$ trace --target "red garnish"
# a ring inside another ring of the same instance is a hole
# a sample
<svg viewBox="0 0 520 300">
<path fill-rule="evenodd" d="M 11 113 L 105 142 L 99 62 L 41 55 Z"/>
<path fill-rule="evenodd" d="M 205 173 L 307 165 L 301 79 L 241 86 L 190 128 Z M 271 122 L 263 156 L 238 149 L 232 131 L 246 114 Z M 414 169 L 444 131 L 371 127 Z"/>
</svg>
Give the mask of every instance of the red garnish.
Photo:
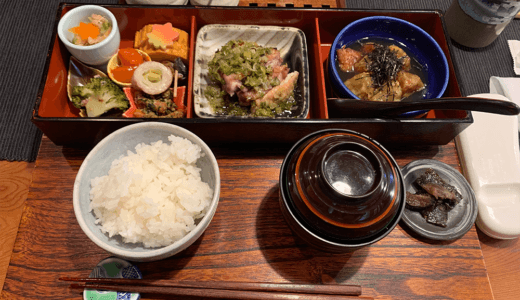
<svg viewBox="0 0 520 300">
<path fill-rule="evenodd" d="M 130 104 L 130 108 L 123 113 L 123 116 L 127 118 L 132 118 L 137 107 L 136 106 L 134 100 L 133 93 L 133 89 L 130 87 L 124 87 L 123 90 Z"/>
<path fill-rule="evenodd" d="M 184 86 L 179 86 L 181 87 L 177 87 L 177 96 L 173 99 L 175 104 L 176 104 L 178 109 L 181 110 L 185 111 L 186 109 L 184 102 L 186 87 Z"/>
</svg>

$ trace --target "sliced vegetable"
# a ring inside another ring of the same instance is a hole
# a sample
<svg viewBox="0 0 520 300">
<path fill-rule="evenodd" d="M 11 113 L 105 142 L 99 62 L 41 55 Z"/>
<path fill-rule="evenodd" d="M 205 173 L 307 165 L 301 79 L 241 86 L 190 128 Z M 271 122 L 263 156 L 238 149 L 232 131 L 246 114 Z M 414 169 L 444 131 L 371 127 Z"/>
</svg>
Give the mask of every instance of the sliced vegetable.
<svg viewBox="0 0 520 300">
<path fill-rule="evenodd" d="M 162 93 L 166 91 L 171 85 L 173 81 L 173 75 L 169 68 L 161 63 L 153 61 L 145 62 L 138 67 L 134 72 L 132 79 L 132 87 L 142 91 L 150 95 L 157 95 Z"/>
</svg>

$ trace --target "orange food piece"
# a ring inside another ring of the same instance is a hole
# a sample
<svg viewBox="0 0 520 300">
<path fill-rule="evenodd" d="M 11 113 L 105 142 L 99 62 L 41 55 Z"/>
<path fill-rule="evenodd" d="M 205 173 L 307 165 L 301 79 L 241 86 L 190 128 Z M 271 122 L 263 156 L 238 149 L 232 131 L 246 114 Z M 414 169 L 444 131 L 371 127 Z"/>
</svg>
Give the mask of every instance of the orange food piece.
<svg viewBox="0 0 520 300">
<path fill-rule="evenodd" d="M 144 58 L 136 49 L 130 48 L 125 48 L 123 49 L 119 49 L 118 54 L 119 62 L 120 62 L 118 67 L 111 69 L 111 72 L 114 79 L 122 83 L 130 83 L 134 72 L 137 67 L 144 62 Z"/>
<path fill-rule="evenodd" d="M 122 83 L 131 83 L 131 80 L 134 72 L 137 67 L 138 66 L 121 66 L 115 68 L 111 70 L 114 79 Z"/>
<path fill-rule="evenodd" d="M 100 33 L 100 29 L 93 24 L 92 23 L 88 23 L 80 22 L 80 25 L 76 27 L 70 28 L 69 31 L 80 36 L 81 39 L 84 40 L 88 39 L 89 37 L 94 38 L 98 37 Z"/>
<path fill-rule="evenodd" d="M 122 66 L 137 66 L 143 63 L 145 61 L 144 60 L 141 54 L 136 50 L 132 48 L 126 48 L 122 49 L 119 49 L 118 54 L 118 56 Z"/>
</svg>

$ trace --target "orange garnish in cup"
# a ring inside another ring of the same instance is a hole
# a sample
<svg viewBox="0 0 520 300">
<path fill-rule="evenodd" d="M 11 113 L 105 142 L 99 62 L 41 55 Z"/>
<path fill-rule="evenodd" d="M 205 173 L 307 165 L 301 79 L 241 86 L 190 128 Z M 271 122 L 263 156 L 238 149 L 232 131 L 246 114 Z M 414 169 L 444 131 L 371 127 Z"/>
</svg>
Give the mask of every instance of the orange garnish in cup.
<svg viewBox="0 0 520 300">
<path fill-rule="evenodd" d="M 80 25 L 76 27 L 70 28 L 69 31 L 75 34 L 79 35 L 82 40 L 87 40 L 89 37 L 94 38 L 98 37 L 100 33 L 100 29 L 91 23 L 88 23 L 80 22 Z"/>
</svg>

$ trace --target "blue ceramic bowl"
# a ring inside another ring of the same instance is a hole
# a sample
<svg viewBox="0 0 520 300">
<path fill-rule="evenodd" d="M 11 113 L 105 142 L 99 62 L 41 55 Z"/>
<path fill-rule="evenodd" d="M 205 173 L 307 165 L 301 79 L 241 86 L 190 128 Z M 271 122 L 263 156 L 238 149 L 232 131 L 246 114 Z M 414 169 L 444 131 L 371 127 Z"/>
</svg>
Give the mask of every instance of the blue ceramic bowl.
<svg viewBox="0 0 520 300">
<path fill-rule="evenodd" d="M 341 79 L 336 66 L 336 51 L 344 46 L 348 47 L 357 41 L 364 38 L 370 38 L 388 40 L 393 40 L 397 45 L 402 44 L 413 54 L 419 63 L 427 73 L 426 88 L 424 95 L 424 99 L 428 99 L 442 97 L 447 87 L 449 76 L 448 63 L 443 51 L 437 43 L 427 32 L 415 25 L 407 21 L 393 17 L 381 16 L 374 16 L 357 20 L 351 23 L 341 30 L 335 39 L 330 50 L 329 59 L 328 71 L 331 84 L 338 97 L 358 99 L 345 85 Z M 415 111 L 401 115 L 407 117 L 415 116 L 425 112 L 423 111 Z"/>
</svg>

